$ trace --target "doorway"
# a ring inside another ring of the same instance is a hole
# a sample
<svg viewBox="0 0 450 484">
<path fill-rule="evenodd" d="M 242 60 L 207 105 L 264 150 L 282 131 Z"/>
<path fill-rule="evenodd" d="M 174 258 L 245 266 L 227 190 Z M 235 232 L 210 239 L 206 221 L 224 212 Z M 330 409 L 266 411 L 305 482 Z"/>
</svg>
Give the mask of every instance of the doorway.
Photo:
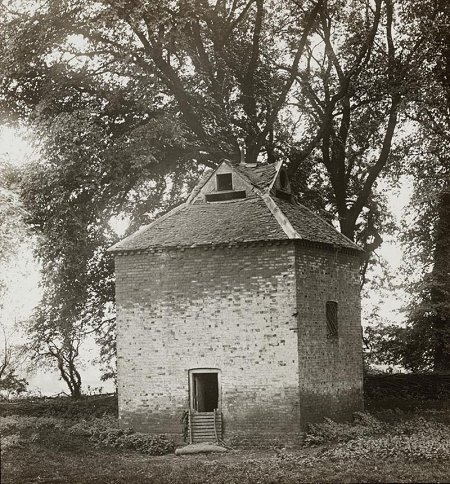
<svg viewBox="0 0 450 484">
<path fill-rule="evenodd" d="M 219 385 L 218 370 L 197 370 L 191 372 L 191 406 L 194 411 L 199 412 L 213 412 L 219 408 Z"/>
</svg>

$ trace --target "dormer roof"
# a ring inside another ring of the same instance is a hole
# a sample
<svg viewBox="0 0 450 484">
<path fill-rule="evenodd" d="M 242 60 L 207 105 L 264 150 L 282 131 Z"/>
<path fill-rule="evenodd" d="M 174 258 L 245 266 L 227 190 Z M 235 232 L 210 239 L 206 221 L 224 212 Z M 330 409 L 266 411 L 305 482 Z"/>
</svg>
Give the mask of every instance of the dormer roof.
<svg viewBox="0 0 450 484">
<path fill-rule="evenodd" d="M 279 179 L 281 164 L 259 164 L 255 166 L 241 165 L 236 166 L 225 160 L 217 169 L 205 172 L 191 193 L 186 202 L 119 242 L 108 250 L 115 252 L 139 251 L 162 248 L 191 247 L 249 242 L 272 241 L 279 241 L 292 239 L 361 251 L 359 247 L 328 223 L 303 206 L 293 202 L 285 185 L 281 191 L 275 188 L 280 186 Z M 220 190 L 218 178 L 232 174 L 232 190 Z"/>
<path fill-rule="evenodd" d="M 275 178 L 281 166 L 276 164 L 259 164 L 254 167 L 243 164 L 234 166 L 234 170 L 238 172 L 241 176 L 247 179 L 252 185 L 260 190 L 265 191 L 269 190 L 273 184 Z"/>
</svg>

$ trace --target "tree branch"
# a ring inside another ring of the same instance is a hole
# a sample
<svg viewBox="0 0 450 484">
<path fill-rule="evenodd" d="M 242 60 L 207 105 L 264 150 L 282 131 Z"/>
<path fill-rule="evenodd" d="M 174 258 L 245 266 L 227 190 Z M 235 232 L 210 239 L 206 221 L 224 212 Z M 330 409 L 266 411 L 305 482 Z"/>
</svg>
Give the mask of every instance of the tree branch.
<svg viewBox="0 0 450 484">
<path fill-rule="evenodd" d="M 398 107 L 401 101 L 401 98 L 399 94 L 394 94 L 392 98 L 388 122 L 385 134 L 381 151 L 377 161 L 370 169 L 362 188 L 356 200 L 350 208 L 349 211 L 349 219 L 348 223 L 355 223 L 359 214 L 363 208 L 366 201 L 371 192 L 374 183 L 380 173 L 387 163 L 390 152 L 393 137 L 397 121 L 397 117 Z"/>
<path fill-rule="evenodd" d="M 290 70 L 290 74 L 281 91 L 281 92 L 270 113 L 268 113 L 266 124 L 263 130 L 259 133 L 255 144 L 258 151 L 264 143 L 269 132 L 273 127 L 278 115 L 286 100 L 288 94 L 298 75 L 298 69 L 301 57 L 304 51 L 306 44 L 319 12 L 322 7 L 324 0 L 318 0 L 317 2 L 308 15 L 306 23 Z"/>
</svg>

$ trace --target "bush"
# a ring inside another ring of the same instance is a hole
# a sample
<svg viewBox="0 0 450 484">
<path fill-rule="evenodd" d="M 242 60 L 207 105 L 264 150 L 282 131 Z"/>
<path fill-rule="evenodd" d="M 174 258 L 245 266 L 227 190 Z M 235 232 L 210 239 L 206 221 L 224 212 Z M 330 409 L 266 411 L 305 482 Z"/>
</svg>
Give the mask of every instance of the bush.
<svg viewBox="0 0 450 484">
<path fill-rule="evenodd" d="M 419 418 L 419 419 L 400 424 L 385 435 L 366 439 L 361 438 L 340 444 L 324 453 L 321 457 L 334 459 L 351 458 L 376 457 L 382 459 L 389 458 L 402 459 L 406 458 L 412 460 L 423 459 L 427 460 L 438 459 L 450 459 L 450 428 L 440 423 L 432 422 Z"/>
<path fill-rule="evenodd" d="M 174 452 L 175 448 L 174 444 L 163 435 L 149 435 L 140 433 L 128 434 L 121 434 L 117 432 L 110 431 L 102 434 L 98 437 L 98 441 L 104 445 L 112 446 L 118 448 L 129 449 L 150 455 L 163 455 Z"/>
<path fill-rule="evenodd" d="M 24 439 L 34 442 L 44 439 L 50 434 L 56 432 L 87 438 L 95 444 L 115 448 L 133 450 L 150 455 L 162 455 L 173 452 L 175 448 L 174 443 L 163 435 L 152 435 L 135 432 L 131 429 L 119 429 L 117 420 L 111 417 L 95 418 L 76 422 L 65 418 L 47 417 L 34 417 L 9 416 L 0 418 L 0 435 L 11 437 L 11 442 L 19 443 Z M 8 448 L 13 446 L 8 444 Z"/>
<path fill-rule="evenodd" d="M 403 459 L 422 459 L 429 460 L 450 458 L 450 427 L 432 418 L 437 416 L 435 411 L 426 418 L 417 416 L 407 419 L 402 419 L 403 413 L 397 413 L 398 420 L 394 422 L 382 422 L 370 414 L 362 413 L 355 414 L 355 422 L 351 424 L 334 422 L 328 419 L 323 423 L 310 426 L 305 441 L 308 445 L 317 445 L 331 443 L 338 443 L 334 446 L 328 446 L 317 458 L 321 460 L 335 460 L 355 458 L 376 457 L 382 459 L 388 458 Z"/>
<path fill-rule="evenodd" d="M 6 402 L 0 402 L 0 416 L 15 415 L 19 415 L 39 417 L 50 416 L 57 417 L 72 418 L 102 417 L 106 415 L 117 416 L 117 395 L 113 394 L 84 396 L 79 399 L 74 399 L 70 397 L 59 397 L 29 398 Z"/>
<path fill-rule="evenodd" d="M 361 412 L 354 413 L 354 423 L 337 423 L 330 419 L 325 419 L 323 423 L 309 425 L 307 431 L 304 441 L 306 445 L 319 445 L 332 442 L 344 442 L 358 438 L 382 434 L 386 429 L 387 424 L 380 421 L 370 414 Z"/>
<path fill-rule="evenodd" d="M 95 419 L 77 423 L 69 428 L 71 434 L 82 436 L 88 436 L 89 440 L 97 444 L 115 448 L 134 450 L 150 455 L 164 455 L 172 452 L 176 449 L 174 443 L 163 435 L 152 435 L 136 432 L 132 429 L 122 429 L 118 428 L 116 420 L 109 418 Z"/>
<path fill-rule="evenodd" d="M 0 433 L 2 436 L 14 434 L 26 435 L 37 430 L 42 431 L 52 429 L 62 431 L 67 426 L 67 422 L 58 418 L 52 417 L 33 417 L 11 416 L 0 417 Z"/>
</svg>

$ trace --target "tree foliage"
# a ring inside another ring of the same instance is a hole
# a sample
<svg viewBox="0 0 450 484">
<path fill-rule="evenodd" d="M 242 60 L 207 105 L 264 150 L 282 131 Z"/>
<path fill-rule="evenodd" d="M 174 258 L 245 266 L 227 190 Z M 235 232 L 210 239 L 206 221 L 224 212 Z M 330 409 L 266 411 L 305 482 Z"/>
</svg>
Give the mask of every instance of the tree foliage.
<svg viewBox="0 0 450 484">
<path fill-rule="evenodd" d="M 26 228 L 23 222 L 24 211 L 18 191 L 19 187 L 19 178 L 17 172 L 8 161 L 4 159 L 0 161 L 0 263 L 6 262 L 24 239 L 26 235 Z"/>
<path fill-rule="evenodd" d="M 12 345 L 9 340 L 5 327 L 1 324 L 0 349 L 0 395 L 7 398 L 12 394 L 17 395 L 26 391 L 27 381 L 19 376 L 20 369 L 24 355 L 24 349 L 17 345 Z"/>
<path fill-rule="evenodd" d="M 373 191 L 378 177 L 387 164 L 400 107 L 411 87 L 409 74 L 422 60 L 417 50 L 420 38 L 410 47 L 410 41 L 394 33 L 394 4 L 389 0 L 359 0 L 348 5 L 338 0 L 282 3 L 260 0 L 212 2 L 185 0 L 176 2 L 110 1 L 83 4 L 71 2 L 46 2 L 31 15 L 12 16 L 5 34 L 6 43 L 21 46 L 10 54 L 4 84 L 6 110 L 36 119 L 48 131 L 60 114 L 62 123 L 70 122 L 77 105 L 92 99 L 92 105 L 71 122 L 102 124 L 98 135 L 106 143 L 108 131 L 133 133 L 129 142 L 130 151 L 136 138 L 142 142 L 136 154 L 152 155 L 166 174 L 173 167 L 186 171 L 186 161 L 214 166 L 221 158 L 246 161 L 286 159 L 300 179 L 297 186 L 322 184 L 322 204 L 338 216 L 342 232 L 353 239 L 357 234 L 369 251 L 380 244 L 378 226 L 382 218 Z M 312 167 L 304 159 L 313 156 Z M 296 141 L 301 126 L 302 142 Z M 122 99 L 130 105 L 124 112 Z M 160 145 L 161 137 L 171 141 Z M 107 119 L 105 111 L 117 119 Z"/>
<path fill-rule="evenodd" d="M 448 29 L 448 2 L 430 0 L 418 3 L 411 2 L 405 10 L 405 19 L 421 36 L 420 48 L 423 54 L 423 62 L 417 67 L 416 76 L 417 87 L 413 93 L 410 108 L 407 113 L 410 124 L 414 129 L 414 135 L 406 137 L 399 151 L 401 161 L 393 164 L 395 174 L 406 173 L 414 180 L 413 194 L 402 229 L 401 237 L 406 254 L 405 281 L 404 286 L 412 299 L 407 309 L 406 327 L 384 326 L 371 331 L 372 344 L 371 349 L 374 356 L 379 362 L 402 365 L 411 370 L 448 372 L 450 368 L 450 161 L 448 150 L 450 139 L 450 37 Z"/>
<path fill-rule="evenodd" d="M 369 252 L 381 244 L 380 223 L 383 219 L 374 189 L 379 176 L 388 163 L 400 110 L 406 102 L 411 86 L 409 74 L 420 60 L 415 43 L 408 47 L 403 36 L 394 34 L 394 3 L 389 1 L 339 3 L 329 1 L 321 11 L 316 31 L 317 42 L 308 46 L 304 69 L 299 72 L 299 81 L 296 96 L 302 121 L 314 136 L 296 144 L 291 159 L 292 168 L 302 164 L 306 156 L 313 156 L 316 163 L 327 174 L 323 182 L 328 192 L 327 200 L 332 202 L 332 210 L 338 217 L 341 231 L 351 239 L 358 238 Z"/>
<path fill-rule="evenodd" d="M 58 341 L 57 348 L 76 348 L 91 330 L 102 340 L 104 360 L 114 351 L 112 260 L 104 250 L 117 239 L 110 222 L 113 217 L 130 217 L 129 232 L 178 203 L 206 167 L 215 167 L 221 158 L 247 162 L 284 160 L 288 165 L 299 200 L 332 219 L 337 217 L 342 233 L 364 245 L 368 254 L 381 244 L 380 226 L 387 223 L 383 195 L 377 191 L 377 180 L 386 171 L 396 147 L 395 130 L 416 88 L 416 75 L 426 53 L 421 47 L 424 34 L 411 36 L 397 21 L 404 4 L 393 0 L 314 0 L 278 2 L 274 0 L 184 0 L 172 1 L 102 0 L 94 1 L 54 0 L 13 3 L 2 4 L 0 106 L 6 120 L 25 120 L 34 130 L 43 159 L 24 172 L 21 195 L 29 213 L 28 222 L 41 237 L 37 251 L 43 265 L 44 298 L 32 325 L 33 346 L 44 355 L 52 338 Z"/>
</svg>

